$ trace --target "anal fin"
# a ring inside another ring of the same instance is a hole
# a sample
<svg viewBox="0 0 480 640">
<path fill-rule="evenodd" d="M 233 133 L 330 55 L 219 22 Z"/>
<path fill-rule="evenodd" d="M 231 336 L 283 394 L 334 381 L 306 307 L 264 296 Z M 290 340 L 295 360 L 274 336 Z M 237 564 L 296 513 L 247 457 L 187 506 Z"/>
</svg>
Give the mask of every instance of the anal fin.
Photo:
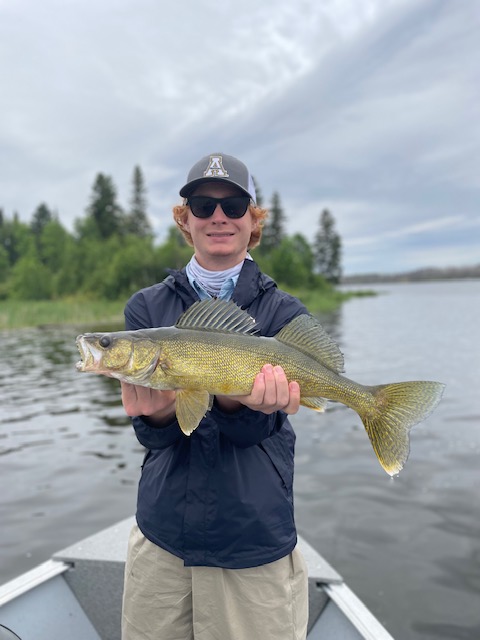
<svg viewBox="0 0 480 640">
<path fill-rule="evenodd" d="M 318 397 L 301 397 L 301 405 L 319 412 L 324 412 L 328 404 L 328 400 L 324 398 Z"/>
</svg>

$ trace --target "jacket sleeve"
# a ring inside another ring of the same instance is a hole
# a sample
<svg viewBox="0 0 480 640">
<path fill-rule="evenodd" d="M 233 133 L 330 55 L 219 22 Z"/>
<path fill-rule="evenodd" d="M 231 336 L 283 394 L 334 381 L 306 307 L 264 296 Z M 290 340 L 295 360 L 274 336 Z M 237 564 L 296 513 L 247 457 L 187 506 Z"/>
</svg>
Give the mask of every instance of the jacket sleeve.
<svg viewBox="0 0 480 640">
<path fill-rule="evenodd" d="M 245 448 L 256 445 L 276 432 L 281 428 L 287 417 L 287 416 L 282 410 L 269 415 L 244 407 L 234 413 L 226 413 L 219 409 L 215 402 L 211 412 L 213 418 L 217 424 L 220 432 L 226 437 L 236 446 L 240 448 Z"/>
<path fill-rule="evenodd" d="M 142 416 L 132 417 L 132 422 L 138 442 L 148 449 L 161 449 L 166 448 L 178 440 L 183 437 L 177 420 L 172 421 L 170 425 L 163 427 L 154 427 L 148 424 L 147 420 Z"/>
</svg>

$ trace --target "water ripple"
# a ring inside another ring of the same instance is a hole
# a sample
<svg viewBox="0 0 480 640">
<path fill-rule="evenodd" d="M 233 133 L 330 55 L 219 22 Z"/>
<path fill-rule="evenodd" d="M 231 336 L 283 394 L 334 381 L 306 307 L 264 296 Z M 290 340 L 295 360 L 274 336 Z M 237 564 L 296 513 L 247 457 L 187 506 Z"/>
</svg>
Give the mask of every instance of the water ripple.
<svg viewBox="0 0 480 640">
<path fill-rule="evenodd" d="M 366 384 L 405 379 L 439 379 L 448 385 L 442 402 L 431 417 L 411 431 L 411 456 L 399 478 L 391 479 L 381 470 L 359 417 L 341 404 L 331 404 L 324 415 L 303 409 L 292 420 L 296 434 L 295 506 L 298 529 L 342 573 L 351 587 L 384 622 L 394 637 L 412 640 L 479 640 L 478 605 L 480 590 L 480 479 L 477 468 L 480 449 L 480 370 L 475 352 L 480 344 L 478 313 L 472 313 L 472 301 L 480 300 L 480 282 L 381 287 L 390 295 L 353 299 L 322 322 L 344 350 L 348 376 Z M 74 339 L 80 329 L 49 328 L 0 333 L 0 445 L 2 484 L 0 503 L 0 582 L 49 558 L 50 554 L 133 513 L 143 453 L 121 405 L 118 381 L 78 373 L 74 367 L 78 357 Z"/>
</svg>

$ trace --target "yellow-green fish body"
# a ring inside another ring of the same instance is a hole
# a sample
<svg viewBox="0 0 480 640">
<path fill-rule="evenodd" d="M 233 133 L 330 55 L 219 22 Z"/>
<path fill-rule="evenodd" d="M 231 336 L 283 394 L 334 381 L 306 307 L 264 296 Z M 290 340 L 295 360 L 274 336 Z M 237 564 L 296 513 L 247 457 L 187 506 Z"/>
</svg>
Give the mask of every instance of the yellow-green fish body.
<svg viewBox="0 0 480 640">
<path fill-rule="evenodd" d="M 256 375 L 266 363 L 282 366 L 288 380 L 296 380 L 300 385 L 302 405 L 320 411 L 324 410 L 328 400 L 340 402 L 355 410 L 361 417 L 381 465 L 392 476 L 401 470 L 409 454 L 409 430 L 413 425 L 427 417 L 439 402 L 445 385 L 435 382 L 406 382 L 375 386 L 364 386 L 342 376 L 343 354 L 314 317 L 302 315 L 293 320 L 274 337 L 255 336 L 255 321 L 232 302 L 208 300 L 196 303 L 182 316 L 174 327 L 147 329 L 99 334 L 86 334 L 77 338 L 77 344 L 84 359 L 76 367 L 81 371 L 93 371 L 139 385 L 160 389 L 177 389 L 176 412 L 180 427 L 189 436 L 211 407 L 214 395 L 249 395 Z"/>
</svg>

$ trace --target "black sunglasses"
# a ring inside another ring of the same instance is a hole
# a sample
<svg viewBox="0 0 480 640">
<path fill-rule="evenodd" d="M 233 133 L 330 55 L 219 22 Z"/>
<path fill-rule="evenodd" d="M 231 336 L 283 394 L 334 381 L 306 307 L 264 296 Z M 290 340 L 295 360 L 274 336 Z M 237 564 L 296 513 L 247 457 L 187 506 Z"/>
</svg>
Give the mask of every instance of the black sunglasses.
<svg viewBox="0 0 480 640">
<path fill-rule="evenodd" d="M 242 196 L 219 198 L 204 196 L 192 196 L 187 199 L 186 203 L 190 208 L 194 216 L 200 218 L 207 218 L 213 215 L 217 205 L 219 203 L 225 215 L 229 218 L 240 218 L 244 216 L 248 208 L 250 201 L 250 197 L 246 196 Z"/>
</svg>

